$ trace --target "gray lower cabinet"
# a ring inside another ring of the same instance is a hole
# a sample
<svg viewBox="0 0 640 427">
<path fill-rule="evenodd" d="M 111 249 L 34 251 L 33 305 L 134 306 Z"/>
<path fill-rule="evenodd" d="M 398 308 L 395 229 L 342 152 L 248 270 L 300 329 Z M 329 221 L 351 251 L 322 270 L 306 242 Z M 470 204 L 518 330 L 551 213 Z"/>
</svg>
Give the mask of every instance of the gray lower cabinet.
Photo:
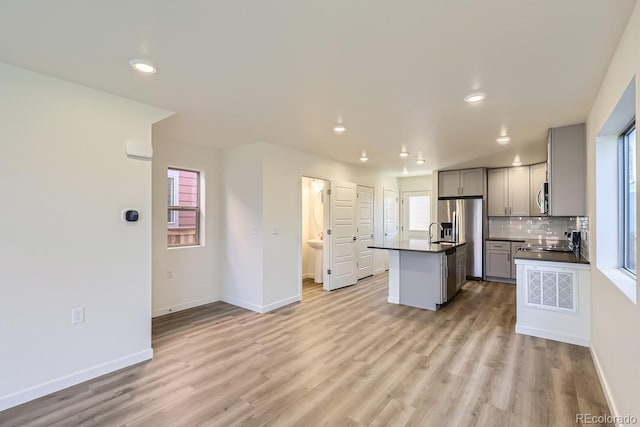
<svg viewBox="0 0 640 427">
<path fill-rule="evenodd" d="M 524 245 L 523 241 L 519 242 L 503 241 L 486 241 L 486 276 L 489 277 L 509 280 L 516 280 L 516 267 L 514 259 L 517 251 L 520 247 Z"/>
<path fill-rule="evenodd" d="M 520 247 L 521 247 L 526 243 L 522 242 L 511 242 L 511 278 L 515 280 L 517 275 L 517 271 L 515 261 L 515 257 L 516 253 Z"/>
<path fill-rule="evenodd" d="M 488 277 L 510 279 L 511 277 L 511 267 L 512 263 L 511 250 L 511 244 L 507 241 L 486 241 L 486 276 Z"/>
<path fill-rule="evenodd" d="M 457 282 L 456 286 L 458 290 L 463 286 L 466 281 L 466 245 L 458 247 L 456 253 L 456 266 Z"/>
</svg>

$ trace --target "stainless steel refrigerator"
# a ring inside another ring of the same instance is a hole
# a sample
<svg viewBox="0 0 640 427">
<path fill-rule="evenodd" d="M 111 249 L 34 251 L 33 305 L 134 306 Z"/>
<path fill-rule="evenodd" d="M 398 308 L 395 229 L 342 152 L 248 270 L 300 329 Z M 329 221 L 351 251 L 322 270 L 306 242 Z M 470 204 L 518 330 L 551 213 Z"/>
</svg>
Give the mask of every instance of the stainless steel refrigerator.
<svg viewBox="0 0 640 427">
<path fill-rule="evenodd" d="M 466 199 L 460 199 L 438 200 L 438 221 L 445 227 L 443 239 L 447 240 L 458 241 L 467 243 L 466 251 L 467 261 L 467 278 L 483 279 L 483 198 L 468 198 Z"/>
</svg>

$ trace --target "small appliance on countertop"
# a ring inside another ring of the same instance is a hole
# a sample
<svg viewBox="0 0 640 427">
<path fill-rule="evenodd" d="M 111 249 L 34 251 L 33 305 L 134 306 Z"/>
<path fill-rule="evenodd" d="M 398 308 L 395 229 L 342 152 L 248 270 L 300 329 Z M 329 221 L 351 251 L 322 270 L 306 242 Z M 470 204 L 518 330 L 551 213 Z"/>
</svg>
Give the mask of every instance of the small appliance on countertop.
<svg viewBox="0 0 640 427">
<path fill-rule="evenodd" d="M 569 246 L 573 252 L 576 256 L 580 255 L 581 237 L 581 232 L 578 230 L 571 230 L 573 231 L 566 232 L 565 235 L 566 236 L 568 241 L 569 241 Z"/>
</svg>

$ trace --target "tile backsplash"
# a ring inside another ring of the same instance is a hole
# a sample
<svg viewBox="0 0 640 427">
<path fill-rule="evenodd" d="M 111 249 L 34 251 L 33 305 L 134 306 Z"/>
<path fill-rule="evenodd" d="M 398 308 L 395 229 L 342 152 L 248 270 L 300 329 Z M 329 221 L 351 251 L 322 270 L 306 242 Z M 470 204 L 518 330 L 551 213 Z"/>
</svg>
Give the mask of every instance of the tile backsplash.
<svg viewBox="0 0 640 427">
<path fill-rule="evenodd" d="M 564 233 L 571 230 L 581 230 L 581 251 L 582 255 L 588 258 L 589 238 L 588 232 L 589 226 L 589 221 L 588 217 L 489 217 L 489 238 L 518 238 L 529 239 L 566 240 Z"/>
</svg>

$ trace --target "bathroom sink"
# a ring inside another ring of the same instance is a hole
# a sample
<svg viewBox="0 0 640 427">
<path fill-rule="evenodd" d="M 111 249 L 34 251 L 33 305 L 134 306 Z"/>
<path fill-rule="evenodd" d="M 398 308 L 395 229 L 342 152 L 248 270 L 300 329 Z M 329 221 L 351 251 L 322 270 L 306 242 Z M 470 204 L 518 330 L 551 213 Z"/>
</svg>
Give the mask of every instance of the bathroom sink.
<svg viewBox="0 0 640 427">
<path fill-rule="evenodd" d="M 309 239 L 311 240 L 307 240 L 307 244 L 314 249 L 322 249 L 323 247 L 323 240 L 319 239 Z"/>
</svg>

